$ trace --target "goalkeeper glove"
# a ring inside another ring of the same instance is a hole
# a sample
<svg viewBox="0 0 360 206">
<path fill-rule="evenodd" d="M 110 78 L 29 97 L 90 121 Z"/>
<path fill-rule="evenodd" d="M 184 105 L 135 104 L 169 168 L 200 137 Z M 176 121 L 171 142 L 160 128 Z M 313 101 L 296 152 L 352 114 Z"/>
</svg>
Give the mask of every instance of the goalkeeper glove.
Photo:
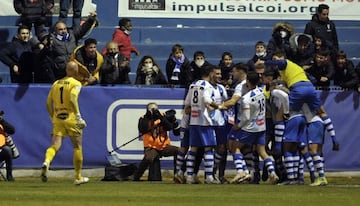
<svg viewBox="0 0 360 206">
<path fill-rule="evenodd" d="M 76 124 L 78 128 L 82 129 L 86 127 L 87 125 L 84 119 L 83 120 L 80 114 L 78 114 L 77 113 L 76 118 L 77 123 Z"/>
</svg>

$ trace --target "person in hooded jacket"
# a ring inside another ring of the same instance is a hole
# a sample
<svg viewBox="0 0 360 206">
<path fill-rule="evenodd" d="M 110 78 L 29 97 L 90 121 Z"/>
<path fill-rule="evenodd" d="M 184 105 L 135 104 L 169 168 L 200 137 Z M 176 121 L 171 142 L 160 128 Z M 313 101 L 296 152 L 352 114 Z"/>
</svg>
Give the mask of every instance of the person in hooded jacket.
<svg viewBox="0 0 360 206">
<path fill-rule="evenodd" d="M 289 56 L 290 52 L 290 45 L 289 40 L 290 36 L 294 34 L 294 29 L 293 25 L 287 22 L 279 22 L 275 24 L 273 28 L 272 37 L 269 41 L 267 47 L 267 52 L 269 56 L 273 56 L 273 53 L 278 50 L 282 50 L 285 51 L 286 55 Z"/>
<path fill-rule="evenodd" d="M 312 65 L 314 63 L 315 49 L 315 45 L 314 45 L 312 36 L 311 36 L 307 34 L 299 33 L 295 33 L 290 37 L 289 41 L 291 50 L 290 54 L 288 58 L 292 61 L 300 66 L 305 70 L 309 69 Z"/>
</svg>

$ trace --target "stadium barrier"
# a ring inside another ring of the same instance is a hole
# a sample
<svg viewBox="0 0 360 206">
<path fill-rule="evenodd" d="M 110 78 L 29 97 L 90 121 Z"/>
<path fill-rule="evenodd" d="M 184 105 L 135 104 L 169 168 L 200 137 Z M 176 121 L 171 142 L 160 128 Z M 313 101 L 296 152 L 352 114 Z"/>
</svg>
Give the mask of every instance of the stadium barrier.
<svg viewBox="0 0 360 206">
<path fill-rule="evenodd" d="M 126 145 L 121 145 L 138 136 L 137 125 L 139 117 L 145 113 L 146 103 L 155 102 L 159 104 L 159 109 L 163 111 L 175 108 L 177 120 L 181 120 L 184 94 L 184 88 L 165 88 L 130 86 L 116 86 L 112 87 L 92 86 L 83 88 L 79 98 L 81 112 L 88 125 L 84 130 L 83 144 L 84 158 L 84 167 L 89 168 L 105 167 L 107 161 L 105 157 L 112 150 L 123 162 L 137 162 L 141 160 L 143 155 L 142 139 L 137 139 Z M 45 151 L 50 144 L 51 123 L 46 110 L 45 104 L 50 85 L 17 85 L 0 85 L 0 109 L 5 111 L 5 118 L 16 127 L 16 133 L 12 136 L 20 151 L 20 157 L 14 161 L 14 168 L 37 168 L 42 163 Z M 318 90 L 320 96 L 328 113 L 332 119 L 336 130 L 336 135 L 340 143 L 340 151 L 336 152 L 332 151 L 331 139 L 326 133 L 324 150 L 327 170 L 340 171 L 353 171 L 360 170 L 360 150 L 356 147 L 360 145 L 359 108 L 359 93 L 354 91 L 332 90 Z M 73 168 L 72 160 L 73 150 L 70 142 L 67 138 L 52 164 L 52 168 Z M 172 168 L 172 159 L 162 158 L 162 168 Z M 172 144 L 179 145 L 179 138 L 171 134 Z"/>
</svg>

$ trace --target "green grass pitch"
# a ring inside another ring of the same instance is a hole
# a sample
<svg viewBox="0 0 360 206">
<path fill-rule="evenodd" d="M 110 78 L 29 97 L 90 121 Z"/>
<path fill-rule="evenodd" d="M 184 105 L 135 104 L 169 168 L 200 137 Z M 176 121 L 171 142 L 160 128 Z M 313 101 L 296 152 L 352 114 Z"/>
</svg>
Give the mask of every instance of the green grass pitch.
<svg viewBox="0 0 360 206">
<path fill-rule="evenodd" d="M 161 182 L 149 182 L 145 181 L 139 182 L 105 182 L 101 181 L 101 177 L 92 177 L 90 183 L 78 186 L 73 185 L 72 178 L 49 178 L 47 183 L 40 182 L 40 178 L 32 177 L 21 177 L 16 179 L 16 182 L 10 182 L 0 181 L 0 206 L 77 206 L 103 206 L 112 205 L 121 206 L 125 205 L 134 206 L 144 205 L 155 206 L 193 206 L 210 206 L 214 205 L 235 206 L 254 206 L 258 205 L 265 206 L 271 205 L 282 206 L 294 206 L 298 205 L 305 206 L 313 205 L 318 206 L 356 206 L 360 205 L 360 177 L 328 177 L 329 185 L 320 187 L 311 187 L 308 185 L 295 185 L 287 186 L 271 185 L 264 183 L 257 185 L 240 184 L 236 185 L 208 185 L 204 184 L 196 185 L 185 185 L 174 184 L 170 177 L 166 178 Z"/>
</svg>

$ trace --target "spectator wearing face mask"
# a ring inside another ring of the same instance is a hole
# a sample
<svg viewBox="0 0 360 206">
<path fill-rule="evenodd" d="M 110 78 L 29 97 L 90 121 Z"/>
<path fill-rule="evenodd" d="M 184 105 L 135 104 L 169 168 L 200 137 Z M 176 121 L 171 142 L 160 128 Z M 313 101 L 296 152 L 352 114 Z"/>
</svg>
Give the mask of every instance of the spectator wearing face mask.
<svg viewBox="0 0 360 206">
<path fill-rule="evenodd" d="M 205 55 L 203 51 L 198 51 L 194 52 L 194 58 L 190 65 L 192 68 L 192 75 L 194 80 L 198 80 L 201 79 L 201 70 L 207 66 L 212 65 L 207 61 L 206 60 Z"/>
<path fill-rule="evenodd" d="M 137 68 L 136 75 L 137 73 L 135 85 L 136 84 L 151 85 L 168 84 L 167 83 L 166 79 L 159 66 L 155 61 L 153 57 L 147 55 L 143 57 L 142 57 Z"/>
<path fill-rule="evenodd" d="M 107 52 L 104 56 L 104 63 L 101 68 L 100 71 L 100 84 L 106 86 L 104 85 L 126 84 L 131 84 L 128 73 L 130 72 L 129 62 L 128 60 L 123 54 L 119 53 L 119 48 L 117 42 L 113 41 L 111 41 L 107 43 L 106 48 Z"/>
<path fill-rule="evenodd" d="M 272 59 L 268 52 L 267 54 L 267 49 L 266 44 L 262 41 L 257 41 L 255 45 L 255 53 L 253 57 L 247 62 L 247 66 L 248 65 L 250 70 L 255 70 L 255 68 L 254 64 L 259 60 L 263 60 L 263 61 Z"/>
<path fill-rule="evenodd" d="M 294 27 L 290 23 L 284 22 L 279 22 L 274 25 L 273 30 L 272 37 L 269 41 L 267 47 L 267 52 L 271 57 L 276 50 L 281 50 L 285 51 L 286 55 L 289 56 L 290 52 L 290 47 L 289 40 L 290 36 L 294 34 Z"/>
</svg>

